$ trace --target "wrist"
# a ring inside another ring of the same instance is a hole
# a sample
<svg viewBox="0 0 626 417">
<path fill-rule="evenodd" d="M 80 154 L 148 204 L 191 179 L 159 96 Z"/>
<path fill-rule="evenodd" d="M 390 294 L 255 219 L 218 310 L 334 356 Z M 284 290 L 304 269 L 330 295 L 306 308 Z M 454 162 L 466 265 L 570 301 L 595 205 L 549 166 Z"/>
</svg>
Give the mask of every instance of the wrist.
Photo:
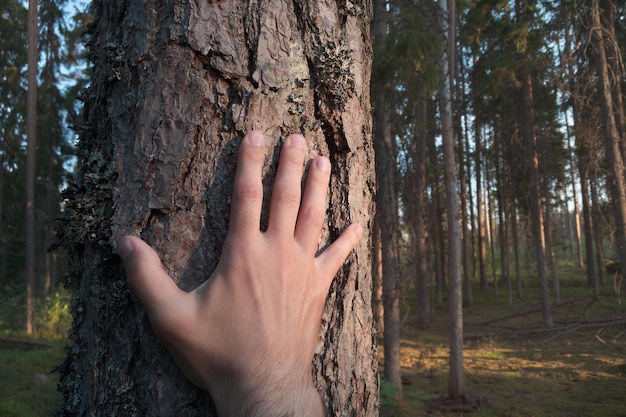
<svg viewBox="0 0 626 417">
<path fill-rule="evenodd" d="M 238 379 L 245 383 L 233 382 L 223 384 L 211 391 L 219 416 L 226 417 L 324 417 L 325 413 L 319 393 L 313 383 L 310 373 L 307 378 L 295 377 L 289 374 L 279 378 L 249 378 Z"/>
</svg>

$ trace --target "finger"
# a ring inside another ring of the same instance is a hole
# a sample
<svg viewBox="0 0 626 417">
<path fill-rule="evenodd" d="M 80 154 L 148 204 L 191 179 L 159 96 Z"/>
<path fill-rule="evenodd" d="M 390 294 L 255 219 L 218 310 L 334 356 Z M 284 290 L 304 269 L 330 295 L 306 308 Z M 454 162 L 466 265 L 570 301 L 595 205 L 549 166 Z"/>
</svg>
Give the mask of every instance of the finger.
<svg viewBox="0 0 626 417">
<path fill-rule="evenodd" d="M 161 309 L 165 309 L 169 304 L 175 302 L 183 292 L 162 268 L 160 260 L 156 252 L 145 242 L 135 236 L 126 236 L 117 242 L 117 251 L 123 262 L 126 272 L 128 285 L 135 294 L 150 316 Z"/>
<path fill-rule="evenodd" d="M 291 135 L 286 140 L 282 147 L 276 176 L 272 193 L 269 217 L 268 232 L 272 233 L 276 233 L 293 237 L 296 220 L 300 204 L 301 192 L 301 183 L 304 159 L 307 145 L 305 139 L 300 135 Z"/>
<path fill-rule="evenodd" d="M 345 229 L 338 238 L 315 259 L 317 266 L 322 278 L 326 280 L 325 284 L 329 287 L 333 279 L 349 254 L 356 246 L 363 232 L 362 227 L 358 224 L 352 224 Z"/>
<path fill-rule="evenodd" d="M 319 238 L 324 222 L 326 215 L 326 198 L 331 169 L 330 161 L 324 157 L 318 157 L 310 165 L 300 209 L 298 214 L 295 235 L 296 241 L 309 252 L 313 252 L 317 251 Z"/>
<path fill-rule="evenodd" d="M 246 134 L 240 146 L 234 183 L 229 225 L 229 233 L 242 234 L 259 231 L 263 196 L 262 173 L 265 151 L 265 141 L 262 133 L 254 130 Z"/>
</svg>

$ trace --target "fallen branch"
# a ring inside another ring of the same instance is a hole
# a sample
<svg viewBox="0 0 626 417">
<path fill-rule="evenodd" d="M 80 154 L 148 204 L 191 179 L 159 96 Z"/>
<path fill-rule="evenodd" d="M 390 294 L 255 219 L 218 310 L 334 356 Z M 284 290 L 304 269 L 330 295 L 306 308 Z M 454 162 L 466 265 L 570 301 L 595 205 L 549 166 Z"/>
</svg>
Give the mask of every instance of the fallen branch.
<svg viewBox="0 0 626 417">
<path fill-rule="evenodd" d="M 45 341 L 17 338 L 4 336 L 0 336 L 0 342 L 13 344 L 24 345 L 33 347 L 44 348 L 52 348 L 52 343 Z"/>
<path fill-rule="evenodd" d="M 580 330 L 589 328 L 611 326 L 623 324 L 626 324 L 626 319 L 619 319 L 617 320 L 594 321 L 586 323 L 582 323 L 571 326 L 562 326 L 550 328 L 541 328 L 525 330 L 521 330 L 501 332 L 469 333 L 464 334 L 464 339 L 469 340 L 479 339 L 496 336 L 501 337 L 515 337 L 533 335 L 540 335 L 546 333 L 552 333 L 556 332 L 559 334 L 551 336 L 548 340 L 551 340 L 557 337 Z"/>
<path fill-rule="evenodd" d="M 539 313 L 542 311 L 542 307 L 538 307 L 531 309 L 527 310 L 502 317 L 490 320 L 477 324 L 475 326 L 482 326 L 492 324 L 497 322 L 504 321 L 514 318 L 532 314 Z M 580 302 L 587 301 L 597 301 L 598 296 L 587 297 L 579 298 L 561 302 L 552 306 L 552 308 L 556 308 Z"/>
</svg>

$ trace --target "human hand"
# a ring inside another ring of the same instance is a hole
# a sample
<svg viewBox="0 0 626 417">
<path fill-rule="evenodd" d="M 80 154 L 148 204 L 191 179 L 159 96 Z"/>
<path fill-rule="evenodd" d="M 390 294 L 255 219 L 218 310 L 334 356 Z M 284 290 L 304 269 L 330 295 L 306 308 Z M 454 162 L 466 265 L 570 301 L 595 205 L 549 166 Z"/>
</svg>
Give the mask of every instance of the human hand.
<svg viewBox="0 0 626 417">
<path fill-rule="evenodd" d="M 304 189 L 301 196 L 301 178 L 307 146 L 304 138 L 298 134 L 288 137 L 282 148 L 270 205 L 269 222 L 266 232 L 259 231 L 263 196 L 262 171 L 266 143 L 261 133 L 252 131 L 245 136 L 240 147 L 232 200 L 229 229 L 218 264 L 210 279 L 191 292 L 182 292 L 161 267 L 158 255 L 150 246 L 136 237 L 127 236 L 118 241 L 118 252 L 124 263 L 129 285 L 145 308 L 153 328 L 187 378 L 197 386 L 211 393 L 220 416 L 312 416 L 319 417 L 324 415 L 320 397 L 313 384 L 311 366 L 314 353 L 319 341 L 319 332 L 325 300 L 333 278 L 362 234 L 362 227 L 353 223 L 317 257 L 318 243 L 325 218 L 326 195 L 330 176 L 330 161 L 321 156 L 311 162 Z"/>
</svg>

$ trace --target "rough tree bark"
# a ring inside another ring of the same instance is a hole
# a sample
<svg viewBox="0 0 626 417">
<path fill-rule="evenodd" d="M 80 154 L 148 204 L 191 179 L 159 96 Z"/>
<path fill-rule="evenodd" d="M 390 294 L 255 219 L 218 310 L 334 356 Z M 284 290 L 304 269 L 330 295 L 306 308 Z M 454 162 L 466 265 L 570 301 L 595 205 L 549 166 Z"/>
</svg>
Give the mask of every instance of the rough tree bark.
<svg viewBox="0 0 626 417">
<path fill-rule="evenodd" d="M 74 266 L 68 282 L 74 289 L 72 340 L 60 372 L 60 390 L 63 395 L 57 416 L 215 416 L 210 397 L 187 382 L 153 334 L 142 309 L 127 288 L 119 259 L 115 255 L 111 244 L 124 234 L 139 235 L 159 251 L 164 267 L 182 289 L 192 289 L 208 277 L 217 263 L 226 230 L 238 143 L 246 130 L 261 129 L 269 140 L 264 183 L 267 191 L 271 188 L 279 141 L 296 131 L 308 138 L 310 156 L 326 154 L 335 167 L 330 186 L 328 216 L 321 246 L 335 238 L 346 224 L 359 221 L 367 232 L 337 276 L 327 300 L 321 333 L 322 342 L 311 369 L 328 413 L 334 416 L 376 416 L 378 405 L 377 359 L 372 329 L 370 260 L 370 235 L 373 183 L 373 160 L 369 98 L 371 50 L 370 23 L 372 12 L 370 1 L 292 1 L 272 0 L 264 2 L 180 0 L 176 1 L 96 0 L 91 7 L 95 18 L 89 39 L 94 78 L 85 96 L 84 120 L 79 147 L 81 165 L 78 180 L 65 191 L 68 217 L 59 233 L 59 241 L 71 254 Z"/>
</svg>

